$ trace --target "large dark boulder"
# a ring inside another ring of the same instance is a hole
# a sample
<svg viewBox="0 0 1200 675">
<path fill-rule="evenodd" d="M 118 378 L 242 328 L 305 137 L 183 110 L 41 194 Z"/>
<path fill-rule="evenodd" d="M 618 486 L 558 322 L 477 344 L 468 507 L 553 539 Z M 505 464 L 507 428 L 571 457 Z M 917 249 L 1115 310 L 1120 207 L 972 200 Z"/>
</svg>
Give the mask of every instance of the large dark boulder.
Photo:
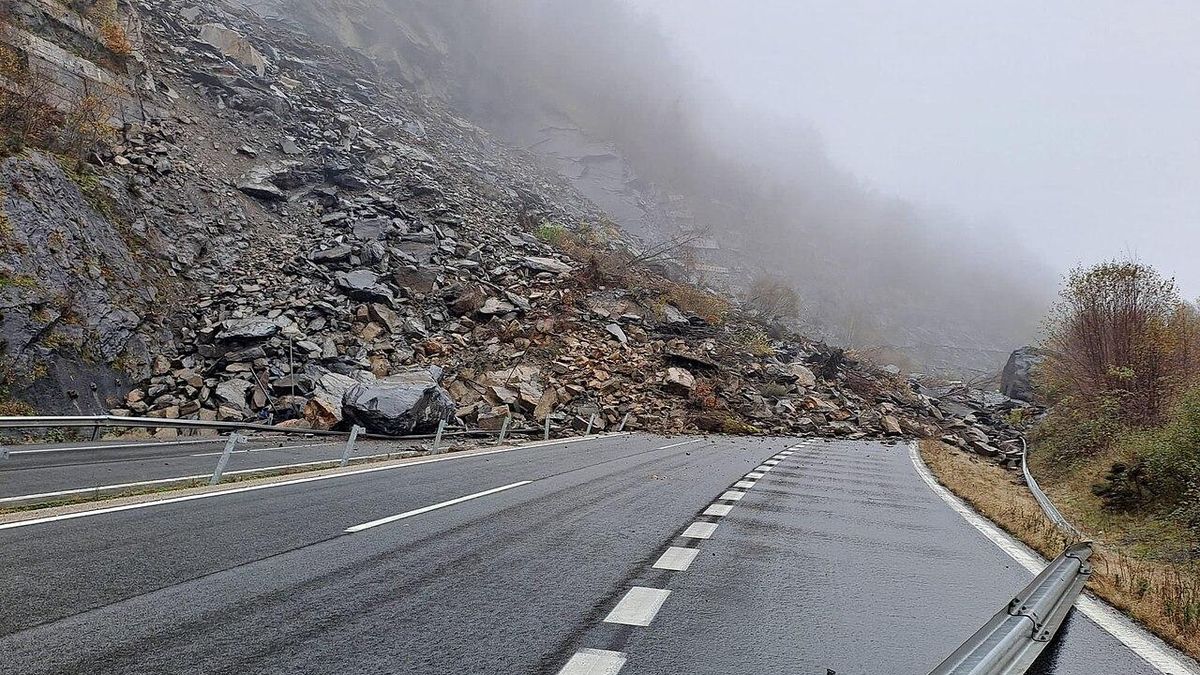
<svg viewBox="0 0 1200 675">
<path fill-rule="evenodd" d="M 342 403 L 344 419 L 366 428 L 368 432 L 389 435 L 401 435 L 433 431 L 440 420 L 453 421 L 457 406 L 447 391 L 430 379 L 416 379 L 406 376 L 382 378 L 378 381 L 352 386 L 344 395 Z"/>
<path fill-rule="evenodd" d="M 1033 402 L 1035 395 L 1032 383 L 1033 371 L 1044 358 L 1042 351 L 1030 346 L 1026 346 L 1016 350 L 1011 354 L 1001 374 L 1001 393 L 1011 398 L 1028 402 Z"/>
</svg>

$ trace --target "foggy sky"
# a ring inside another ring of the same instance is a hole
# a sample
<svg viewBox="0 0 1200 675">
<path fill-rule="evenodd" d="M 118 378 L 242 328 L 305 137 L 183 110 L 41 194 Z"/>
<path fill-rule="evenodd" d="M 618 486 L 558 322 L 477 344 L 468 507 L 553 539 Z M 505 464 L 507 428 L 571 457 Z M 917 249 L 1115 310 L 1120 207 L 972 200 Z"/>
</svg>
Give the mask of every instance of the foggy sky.
<svg viewBox="0 0 1200 675">
<path fill-rule="evenodd" d="M 705 83 L 743 107 L 812 127 L 836 164 L 878 189 L 952 214 L 1000 245 L 1015 237 L 1060 273 L 1072 265 L 1131 254 L 1176 277 L 1186 297 L 1200 298 L 1200 10 L 1194 2 L 961 2 L 957 0 L 894 2 L 775 0 L 625 0 L 657 18 Z"/>
</svg>

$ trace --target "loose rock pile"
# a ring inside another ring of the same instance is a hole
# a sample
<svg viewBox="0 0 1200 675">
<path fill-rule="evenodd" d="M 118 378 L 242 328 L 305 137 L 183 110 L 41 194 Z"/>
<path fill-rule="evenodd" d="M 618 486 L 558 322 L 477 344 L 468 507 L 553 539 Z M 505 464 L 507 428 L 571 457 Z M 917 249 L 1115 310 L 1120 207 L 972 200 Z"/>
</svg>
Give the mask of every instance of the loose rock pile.
<svg viewBox="0 0 1200 675">
<path fill-rule="evenodd" d="M 637 251 L 638 243 L 604 225 L 605 215 L 556 176 L 441 106 L 380 76 L 358 58 L 256 17 L 209 3 L 143 0 L 140 7 L 154 103 L 170 114 L 125 127 L 121 141 L 94 158 L 105 173 L 124 181 L 142 232 L 172 277 L 174 305 L 162 309 L 143 359 L 126 365 L 140 384 L 110 406 L 112 414 L 211 420 L 258 420 L 323 429 L 360 424 L 380 434 L 425 431 L 443 419 L 485 429 L 550 421 L 558 428 L 608 428 L 625 420 L 630 427 L 672 431 L 761 432 L 859 437 L 950 436 L 985 454 L 1005 452 L 1002 421 L 952 397 L 940 399 L 889 372 L 857 363 L 843 352 L 792 334 L 771 340 L 765 327 L 733 311 L 718 317 L 694 309 L 667 284 L 640 283 L 658 273 L 597 274 L 590 255 L 537 236 L 542 228 L 593 229 L 594 252 Z"/>
</svg>

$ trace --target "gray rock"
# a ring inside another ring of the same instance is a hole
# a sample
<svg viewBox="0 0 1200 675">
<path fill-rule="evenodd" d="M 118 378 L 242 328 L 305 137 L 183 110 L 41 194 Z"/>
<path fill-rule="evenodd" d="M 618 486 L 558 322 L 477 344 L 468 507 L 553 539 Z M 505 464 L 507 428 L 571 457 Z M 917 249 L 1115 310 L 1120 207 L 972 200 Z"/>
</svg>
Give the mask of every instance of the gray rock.
<svg viewBox="0 0 1200 675">
<path fill-rule="evenodd" d="M 525 267 L 540 272 L 548 272 L 557 274 L 570 272 L 573 268 L 569 264 L 553 258 L 530 256 L 526 256 L 522 261 Z"/>
<path fill-rule="evenodd" d="M 262 317 L 252 317 L 243 319 L 232 319 L 222 322 L 222 330 L 217 334 L 217 339 L 222 342 L 260 340 L 273 336 L 280 331 L 279 325 L 272 320 Z"/>
<path fill-rule="evenodd" d="M 626 344 L 628 341 L 628 337 L 620 326 L 615 323 L 611 323 L 605 326 L 608 333 L 609 333 L 622 344 Z"/>
<path fill-rule="evenodd" d="M 353 252 L 353 247 L 346 245 L 341 245 L 315 252 L 311 254 L 310 259 L 314 262 L 321 264 L 328 264 L 342 262 L 348 260 Z"/>
<path fill-rule="evenodd" d="M 1034 370 L 1044 360 L 1045 356 L 1041 351 L 1031 346 L 1026 346 L 1012 352 L 1001 374 L 1001 392 L 1011 398 L 1032 403 L 1035 396 L 1032 380 Z"/>
<path fill-rule="evenodd" d="M 347 272 L 339 272 L 335 277 L 335 281 L 338 287 L 348 294 L 352 298 L 375 301 L 381 301 L 391 304 L 394 299 L 390 291 L 384 286 L 379 283 L 379 276 L 370 270 L 360 269 Z"/>
<path fill-rule="evenodd" d="M 401 435 L 432 431 L 440 421 L 453 421 L 457 405 L 445 389 L 427 377 L 425 381 L 414 382 L 403 376 L 385 378 L 370 384 L 357 384 L 346 392 L 343 401 L 343 413 L 346 419 L 362 426 L 372 433 L 392 435 Z"/>
</svg>

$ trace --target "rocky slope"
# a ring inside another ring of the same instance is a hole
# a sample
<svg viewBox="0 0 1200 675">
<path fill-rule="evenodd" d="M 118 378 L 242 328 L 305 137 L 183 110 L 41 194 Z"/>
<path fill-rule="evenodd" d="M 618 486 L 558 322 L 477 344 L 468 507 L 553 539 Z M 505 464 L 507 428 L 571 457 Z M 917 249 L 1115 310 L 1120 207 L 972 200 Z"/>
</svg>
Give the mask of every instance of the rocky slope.
<svg viewBox="0 0 1200 675">
<path fill-rule="evenodd" d="M 4 159 L 0 302 L 6 392 L 44 412 L 110 412 L 120 415 L 232 420 L 266 418 L 291 425 L 329 428 L 357 423 L 388 434 L 426 429 L 440 418 L 492 429 L 509 417 L 518 424 L 605 428 L 627 419 L 632 428 L 866 436 L 951 434 L 964 447 L 995 456 L 1014 448 L 996 442 L 1001 416 L 927 391 L 821 344 L 750 321 L 727 301 L 672 278 L 671 265 L 647 264 L 644 248 L 566 180 L 460 117 L 439 98 L 414 90 L 362 58 L 244 9 L 208 3 L 145 0 L 121 7 L 137 28 L 138 67 L 130 79 L 139 119 L 119 121 L 116 138 L 80 164 L 32 150 Z M 39 11 L 40 2 L 28 4 L 21 26 L 33 34 L 54 35 L 64 24 Z"/>
</svg>

